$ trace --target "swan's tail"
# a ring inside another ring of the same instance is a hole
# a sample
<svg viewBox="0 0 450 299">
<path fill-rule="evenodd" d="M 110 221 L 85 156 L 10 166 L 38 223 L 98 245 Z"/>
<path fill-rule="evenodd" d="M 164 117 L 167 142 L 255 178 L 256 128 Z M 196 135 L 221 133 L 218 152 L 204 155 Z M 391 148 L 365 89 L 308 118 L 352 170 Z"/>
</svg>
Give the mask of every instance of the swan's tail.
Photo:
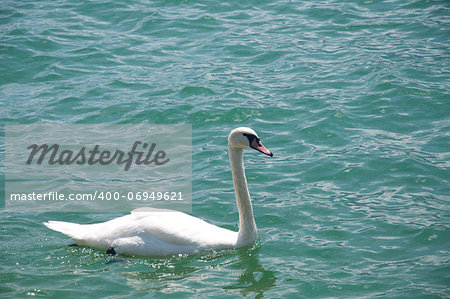
<svg viewBox="0 0 450 299">
<path fill-rule="evenodd" d="M 76 242 L 83 239 L 86 229 L 83 229 L 83 225 L 82 225 L 75 223 L 66 222 L 60 221 L 49 221 L 42 223 L 46 226 L 51 229 L 62 233 L 68 236 L 74 240 Z"/>
</svg>

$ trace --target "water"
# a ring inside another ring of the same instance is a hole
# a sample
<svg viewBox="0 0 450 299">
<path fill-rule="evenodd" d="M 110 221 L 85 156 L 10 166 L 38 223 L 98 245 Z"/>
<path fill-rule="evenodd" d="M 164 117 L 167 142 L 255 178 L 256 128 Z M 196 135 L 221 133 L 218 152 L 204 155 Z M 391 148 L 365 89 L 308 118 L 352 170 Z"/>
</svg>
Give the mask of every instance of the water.
<svg viewBox="0 0 450 299">
<path fill-rule="evenodd" d="M 2 123 L 137 124 L 189 123 L 193 128 L 193 214 L 223 227 L 237 229 L 237 218 L 226 148 L 227 134 L 234 127 L 245 125 L 256 129 L 264 143 L 275 155 L 272 159 L 251 151 L 246 153 L 247 176 L 260 236 L 259 241 L 249 248 L 164 258 L 110 257 L 100 250 L 69 246 L 69 239 L 44 227 L 41 222 L 51 219 L 87 223 L 107 220 L 122 214 L 44 213 L 1 213 L 0 297 L 50 296 L 55 297 L 177 297 L 181 296 L 315 298 L 330 297 L 441 298 L 450 297 L 449 236 L 449 165 L 450 7 L 448 1 L 284 1 L 86 1 L 2 1 L 0 13 L 0 98 Z"/>
</svg>

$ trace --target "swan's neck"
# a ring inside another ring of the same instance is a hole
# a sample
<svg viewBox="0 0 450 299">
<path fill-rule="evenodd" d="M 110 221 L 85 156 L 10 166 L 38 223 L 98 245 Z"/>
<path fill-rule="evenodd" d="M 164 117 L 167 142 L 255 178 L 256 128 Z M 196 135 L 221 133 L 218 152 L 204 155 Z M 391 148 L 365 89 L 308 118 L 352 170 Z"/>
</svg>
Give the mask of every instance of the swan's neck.
<svg viewBox="0 0 450 299">
<path fill-rule="evenodd" d="M 257 228 L 254 219 L 252 206 L 246 180 L 243 159 L 243 149 L 237 148 L 233 148 L 229 145 L 229 152 L 232 175 L 236 199 L 239 212 L 239 229 L 237 243 L 238 247 L 244 246 L 251 243 L 257 239 Z"/>
</svg>

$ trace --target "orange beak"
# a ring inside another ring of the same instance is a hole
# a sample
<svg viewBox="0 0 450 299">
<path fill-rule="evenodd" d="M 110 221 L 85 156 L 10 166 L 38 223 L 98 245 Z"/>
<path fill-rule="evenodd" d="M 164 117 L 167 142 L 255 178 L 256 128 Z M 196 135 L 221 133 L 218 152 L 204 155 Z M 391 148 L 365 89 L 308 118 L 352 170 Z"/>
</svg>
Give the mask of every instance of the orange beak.
<svg viewBox="0 0 450 299">
<path fill-rule="evenodd" d="M 260 142 L 259 142 L 255 139 L 251 142 L 250 146 L 255 149 L 262 153 L 267 155 L 271 157 L 273 156 L 273 153 L 269 150 Z"/>
</svg>

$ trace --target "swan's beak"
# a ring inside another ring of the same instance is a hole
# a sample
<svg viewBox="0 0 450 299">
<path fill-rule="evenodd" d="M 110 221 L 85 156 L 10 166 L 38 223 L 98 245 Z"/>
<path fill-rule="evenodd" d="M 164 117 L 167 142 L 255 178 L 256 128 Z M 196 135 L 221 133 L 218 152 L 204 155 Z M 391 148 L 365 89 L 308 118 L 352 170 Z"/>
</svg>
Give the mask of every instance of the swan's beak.
<svg viewBox="0 0 450 299">
<path fill-rule="evenodd" d="M 262 153 L 267 155 L 271 157 L 273 156 L 273 153 L 268 150 L 261 142 L 259 142 L 255 139 L 251 142 L 250 146 L 255 149 Z"/>
</svg>

